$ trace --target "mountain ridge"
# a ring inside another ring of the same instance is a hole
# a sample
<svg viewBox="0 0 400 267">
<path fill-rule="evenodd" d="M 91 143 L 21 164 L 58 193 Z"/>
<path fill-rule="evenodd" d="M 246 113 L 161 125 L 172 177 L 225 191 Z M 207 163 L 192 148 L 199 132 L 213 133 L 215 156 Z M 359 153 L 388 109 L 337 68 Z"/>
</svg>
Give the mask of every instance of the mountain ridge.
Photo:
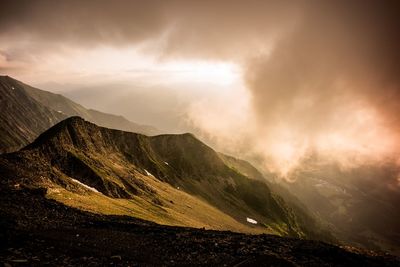
<svg viewBox="0 0 400 267">
<path fill-rule="evenodd" d="M 37 135 L 46 130 L 52 125 L 66 118 L 66 116 L 52 110 L 38 102 L 34 99 L 28 96 L 18 83 L 17 81 L 7 76 L 0 76 L 0 145 L 0 152 L 9 152 L 14 151 L 33 140 Z"/>
<path fill-rule="evenodd" d="M 68 198 L 74 197 L 83 203 L 92 203 L 91 196 L 81 195 L 68 189 L 79 187 L 76 181 L 90 188 L 98 191 L 104 201 L 125 200 L 148 201 L 158 209 L 171 210 L 166 212 L 145 212 L 144 218 L 164 216 L 171 217 L 168 222 L 180 219 L 174 212 L 180 212 L 174 201 L 168 200 L 168 196 L 190 197 L 194 204 L 203 206 L 219 216 L 223 216 L 229 225 L 258 232 L 263 231 L 283 235 L 304 237 L 306 226 L 301 223 L 288 205 L 279 197 L 272 193 L 266 184 L 260 181 L 250 179 L 226 165 L 217 152 L 200 141 L 191 134 L 149 136 L 101 127 L 78 117 L 71 117 L 62 121 L 39 136 L 35 141 L 18 152 L 0 157 L 0 166 L 9 166 L 8 171 L 3 169 L 4 173 L 17 173 L 20 177 L 29 175 L 33 186 L 47 185 L 51 192 L 63 191 L 64 197 L 55 193 L 51 196 L 68 203 Z M 259 222 L 255 228 L 246 222 L 246 216 L 255 219 Z M 30 168 L 21 166 L 25 162 L 29 162 Z M 38 173 L 33 178 L 29 173 Z M 166 192 L 160 192 L 159 188 L 164 188 Z M 96 192 L 96 197 L 100 197 Z"/>
<path fill-rule="evenodd" d="M 86 108 L 83 106 L 60 94 L 58 94 L 36 88 L 18 81 L 19 83 L 23 84 L 25 91 L 33 98 L 37 101 L 50 108 L 69 116 L 78 116 L 104 127 L 127 131 L 143 133 L 149 135 L 150 135 L 160 132 L 152 126 L 144 125 L 129 121 L 121 115 L 116 115 L 103 112 L 94 109 Z"/>
<path fill-rule="evenodd" d="M 133 132 L 141 132 L 151 135 L 160 132 L 152 126 L 146 126 L 131 122 L 122 116 L 114 115 L 86 108 L 63 96 L 35 88 L 13 78 L 8 76 L 0 76 L 0 90 L 1 96 L 0 101 L 0 137 L 0 153 L 15 151 L 33 141 L 38 135 L 65 118 L 72 116 L 81 116 L 88 120 L 103 126 L 110 128 L 120 129 Z"/>
</svg>

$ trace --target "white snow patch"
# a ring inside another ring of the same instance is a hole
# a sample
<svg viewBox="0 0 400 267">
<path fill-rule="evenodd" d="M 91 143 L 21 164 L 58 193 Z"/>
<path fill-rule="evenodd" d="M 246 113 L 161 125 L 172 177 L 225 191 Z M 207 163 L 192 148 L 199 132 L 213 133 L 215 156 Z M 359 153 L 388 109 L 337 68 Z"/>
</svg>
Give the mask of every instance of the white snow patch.
<svg viewBox="0 0 400 267">
<path fill-rule="evenodd" d="M 83 183 L 82 183 L 79 181 L 75 179 L 71 178 L 72 180 L 73 181 L 78 184 L 94 192 L 99 193 L 99 191 L 94 188 L 87 185 Z"/>
<path fill-rule="evenodd" d="M 147 176 L 154 176 L 152 174 L 145 169 L 143 170 L 145 171 Z"/>
<path fill-rule="evenodd" d="M 163 162 L 167 165 L 169 165 L 169 163 L 167 162 Z"/>
<path fill-rule="evenodd" d="M 247 217 L 246 220 L 248 222 L 253 224 L 257 224 L 258 222 L 255 220 L 251 218 Z"/>
</svg>

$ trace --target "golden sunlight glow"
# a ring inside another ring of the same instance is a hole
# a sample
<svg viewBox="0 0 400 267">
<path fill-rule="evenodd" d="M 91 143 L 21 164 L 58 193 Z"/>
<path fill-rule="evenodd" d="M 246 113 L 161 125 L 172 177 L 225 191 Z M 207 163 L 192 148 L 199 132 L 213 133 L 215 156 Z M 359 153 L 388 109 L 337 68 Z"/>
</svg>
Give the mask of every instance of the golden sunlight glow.
<svg viewBox="0 0 400 267">
<path fill-rule="evenodd" d="M 169 62 L 162 64 L 161 68 L 166 72 L 171 73 L 178 79 L 194 82 L 201 82 L 214 83 L 224 85 L 232 84 L 240 81 L 240 74 L 237 66 L 233 64 L 220 62 L 210 62 L 204 61 L 200 62 L 194 61 L 195 62 L 183 61 L 175 61 L 173 62 Z"/>
<path fill-rule="evenodd" d="M 54 71 L 53 79 L 59 82 L 71 82 L 71 76 L 81 80 L 86 78 L 89 80 L 95 77 L 101 76 L 102 80 L 123 80 L 135 82 L 141 84 L 159 84 L 188 83 L 192 84 L 199 83 L 207 83 L 225 86 L 241 82 L 241 73 L 239 67 L 235 64 L 227 62 L 217 61 L 212 61 L 170 60 L 161 60 L 155 55 L 151 55 L 142 53 L 133 47 L 123 48 L 118 49 L 105 47 L 88 50 L 73 50 L 65 51 L 63 57 L 56 54 L 48 57 L 45 62 L 38 63 L 39 68 L 31 78 L 27 77 L 26 79 L 38 83 L 48 80 L 49 77 L 45 75 L 40 76 L 41 73 L 45 74 L 50 70 Z"/>
</svg>

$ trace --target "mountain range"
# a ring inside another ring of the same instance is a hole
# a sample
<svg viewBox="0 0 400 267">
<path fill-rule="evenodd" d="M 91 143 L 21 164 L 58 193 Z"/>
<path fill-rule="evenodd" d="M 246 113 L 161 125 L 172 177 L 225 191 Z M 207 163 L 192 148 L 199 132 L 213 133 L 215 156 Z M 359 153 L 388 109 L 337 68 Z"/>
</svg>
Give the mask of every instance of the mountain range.
<svg viewBox="0 0 400 267">
<path fill-rule="evenodd" d="M 286 203 L 284 199 L 272 192 L 262 175 L 248 162 L 216 152 L 191 134 L 175 135 L 160 135 L 152 137 L 133 132 L 156 133 L 156 128 L 139 125 L 117 116 L 86 109 L 80 105 L 62 96 L 34 88 L 7 76 L 0 76 L 1 90 L 3 91 L 1 120 L 3 121 L 1 129 L 4 133 L 1 146 L 3 151 L 12 151 L 24 146 L 37 136 L 35 141 L 18 152 L 3 157 L 3 175 L 12 174 L 15 179 L 30 177 L 29 182 L 30 186 L 48 188 L 48 196 L 70 205 L 82 207 L 87 210 L 109 214 L 125 214 L 155 221 L 160 223 L 259 233 L 264 232 L 301 237 L 320 237 L 321 227 L 309 223 L 315 219 L 293 202 Z M 124 129 L 131 132 L 108 129 L 93 124 L 88 120 L 114 128 Z M 250 225 L 247 218 L 257 221 L 258 225 Z M 199 209 L 209 210 L 203 214 L 197 213 Z M 48 178 L 38 181 L 39 176 Z M 326 232 L 324 238 L 331 237 Z M 16 184 L 25 184 L 18 180 Z M 121 205 L 129 207 L 121 209 Z"/>
<path fill-rule="evenodd" d="M 228 166 L 218 153 L 197 139 L 192 134 L 148 136 L 100 127 L 77 117 L 70 117 L 41 134 L 34 142 L 17 152 L 0 156 L 1 176 L 15 185 L 47 189 L 47 196 L 68 205 L 103 214 L 129 215 L 163 224 L 197 227 L 253 233 L 270 233 L 287 236 L 304 237 L 315 232 L 297 217 L 295 213 L 283 199 L 271 191 L 265 182 L 249 178 L 238 171 L 232 164 Z M 258 224 L 248 223 L 249 218 Z"/>
<path fill-rule="evenodd" d="M 122 117 L 87 109 L 62 96 L 31 87 L 7 76 L 0 76 L 0 103 L 0 152 L 9 152 L 0 155 L 0 187 L 2 193 L 0 207 L 0 223 L 7 232 L 0 233 L 12 245 L 6 245 L 9 262 L 14 260 L 12 247 L 19 246 L 18 235 L 26 238 L 25 249 L 35 250 L 36 246 L 29 237 L 32 233 L 49 244 L 54 243 L 43 233 L 53 229 L 62 244 L 71 244 L 60 233 L 65 227 L 91 235 L 88 231 L 95 231 L 94 224 L 116 226 L 106 233 L 113 241 L 118 231 L 131 235 L 132 229 L 140 229 L 144 225 L 152 233 L 171 231 L 178 233 L 180 228 L 165 228 L 174 226 L 231 232 L 205 238 L 206 242 L 224 243 L 232 255 L 237 253 L 229 240 L 235 236 L 233 232 L 274 235 L 279 249 L 273 252 L 268 248 L 263 252 L 256 252 L 265 260 L 278 266 L 293 266 L 294 262 L 305 264 L 307 258 L 317 266 L 339 261 L 341 256 L 327 258 L 322 255 L 324 250 L 344 255 L 355 262 L 365 260 L 366 265 L 379 266 L 384 262 L 396 265 L 396 260 L 352 248 L 340 248 L 313 241 L 297 241 L 310 239 L 339 244 L 339 240 L 331 233 L 335 227 L 321 211 L 301 195 L 293 195 L 288 188 L 271 182 L 249 162 L 217 152 L 191 134 L 160 134 L 156 128 L 133 123 Z M 196 242 L 204 233 L 189 229 L 185 235 L 191 236 L 186 241 L 196 251 Z M 90 248 L 89 252 L 102 243 L 95 234 L 93 244 L 76 234 L 76 238 Z M 322 254 L 317 256 L 305 255 L 298 242 L 316 252 Z M 244 236 L 240 244 L 247 249 L 251 238 Z M 284 260 L 275 253 L 286 252 Z M 252 244 L 246 254 L 257 249 Z M 290 237 L 294 239 L 277 239 L 277 236 Z M 227 256 L 221 252 L 215 252 L 223 258 Z M 146 241 L 151 240 L 149 236 L 142 236 Z M 251 259 L 252 264 L 256 264 L 258 260 Z M 207 259 L 215 263 L 212 257 Z M 126 250 L 124 257 L 130 253 Z"/>
</svg>

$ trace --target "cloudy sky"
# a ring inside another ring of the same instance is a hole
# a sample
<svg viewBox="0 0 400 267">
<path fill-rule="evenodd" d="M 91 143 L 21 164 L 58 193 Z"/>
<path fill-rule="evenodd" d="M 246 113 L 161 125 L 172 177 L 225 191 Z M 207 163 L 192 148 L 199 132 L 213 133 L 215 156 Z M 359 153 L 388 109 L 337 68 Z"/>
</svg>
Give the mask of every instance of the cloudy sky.
<svg viewBox="0 0 400 267">
<path fill-rule="evenodd" d="M 303 157 L 314 151 L 348 165 L 398 159 L 400 135 L 400 10 L 398 1 L 210 1 L 112 1 L 95 1 L 2 1 L 0 12 L 0 73 L 9 75 L 40 88 L 61 93 L 88 107 L 123 115 L 134 121 L 153 125 L 170 132 L 193 131 L 220 149 L 230 153 L 259 155 L 270 169 L 284 173 L 291 169 Z"/>
</svg>

